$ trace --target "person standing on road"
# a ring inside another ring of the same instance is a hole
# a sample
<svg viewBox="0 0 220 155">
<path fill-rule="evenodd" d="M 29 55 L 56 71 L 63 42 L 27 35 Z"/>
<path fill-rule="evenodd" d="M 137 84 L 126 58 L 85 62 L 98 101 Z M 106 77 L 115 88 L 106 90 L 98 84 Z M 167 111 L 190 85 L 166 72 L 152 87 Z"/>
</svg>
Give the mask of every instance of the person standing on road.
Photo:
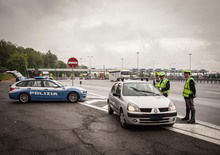
<svg viewBox="0 0 220 155">
<path fill-rule="evenodd" d="M 159 89 L 160 87 L 160 79 L 158 74 L 160 73 L 156 72 L 155 73 L 155 79 L 153 81 L 153 85 L 157 88 Z"/>
<path fill-rule="evenodd" d="M 162 94 L 166 97 L 168 97 L 168 95 L 170 91 L 170 81 L 166 78 L 165 77 L 165 72 L 160 72 L 159 74 L 160 80 L 160 84 L 159 88 Z"/>
<path fill-rule="evenodd" d="M 187 119 L 188 123 L 194 124 L 196 122 L 195 119 L 195 112 L 196 112 L 193 99 L 196 97 L 196 92 L 195 83 L 194 79 L 190 76 L 191 72 L 190 70 L 184 70 L 185 83 L 183 91 L 183 94 L 182 94 L 185 100 L 186 108 L 186 116 L 181 120 L 186 121 Z M 191 111 L 191 120 L 189 117 Z"/>
</svg>

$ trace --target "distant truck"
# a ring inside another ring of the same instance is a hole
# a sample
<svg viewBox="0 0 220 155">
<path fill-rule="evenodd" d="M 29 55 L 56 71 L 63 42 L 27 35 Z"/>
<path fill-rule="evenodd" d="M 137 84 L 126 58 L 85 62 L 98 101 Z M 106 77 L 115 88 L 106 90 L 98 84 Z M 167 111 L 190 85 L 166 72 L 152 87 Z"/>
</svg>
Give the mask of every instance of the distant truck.
<svg viewBox="0 0 220 155">
<path fill-rule="evenodd" d="M 109 71 L 109 80 L 113 82 L 113 81 L 117 81 L 121 79 L 130 79 L 131 77 L 131 71 L 127 70 L 115 70 L 113 71 Z"/>
</svg>

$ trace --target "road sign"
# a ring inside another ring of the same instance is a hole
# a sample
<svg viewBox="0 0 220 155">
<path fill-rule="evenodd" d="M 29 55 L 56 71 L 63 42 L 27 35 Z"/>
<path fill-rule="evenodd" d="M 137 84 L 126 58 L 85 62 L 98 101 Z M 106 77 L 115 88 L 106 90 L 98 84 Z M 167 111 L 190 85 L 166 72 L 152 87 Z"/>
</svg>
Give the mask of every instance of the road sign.
<svg viewBox="0 0 220 155">
<path fill-rule="evenodd" d="M 72 87 L 74 84 L 74 79 L 73 75 L 74 77 L 73 68 L 74 68 L 78 66 L 78 60 L 76 58 L 72 57 L 73 58 L 69 58 L 67 63 L 68 65 L 68 66 L 72 68 Z"/>
<path fill-rule="evenodd" d="M 67 63 L 69 67 L 74 68 L 78 66 L 78 60 L 76 58 L 72 57 L 73 58 L 69 58 Z"/>
</svg>

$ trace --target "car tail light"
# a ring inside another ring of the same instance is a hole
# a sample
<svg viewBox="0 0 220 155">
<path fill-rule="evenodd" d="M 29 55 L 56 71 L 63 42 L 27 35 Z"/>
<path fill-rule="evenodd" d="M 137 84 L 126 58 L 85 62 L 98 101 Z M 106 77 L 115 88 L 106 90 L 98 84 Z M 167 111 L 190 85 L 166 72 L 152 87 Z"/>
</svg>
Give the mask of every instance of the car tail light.
<svg viewBox="0 0 220 155">
<path fill-rule="evenodd" d="M 13 91 L 15 88 L 10 87 L 10 91 Z"/>
</svg>

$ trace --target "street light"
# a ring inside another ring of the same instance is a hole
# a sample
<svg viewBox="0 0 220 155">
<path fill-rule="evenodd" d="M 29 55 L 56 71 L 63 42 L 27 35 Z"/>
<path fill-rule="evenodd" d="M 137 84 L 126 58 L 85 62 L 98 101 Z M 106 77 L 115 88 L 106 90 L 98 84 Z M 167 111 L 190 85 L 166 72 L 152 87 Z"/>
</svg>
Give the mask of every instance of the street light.
<svg viewBox="0 0 220 155">
<path fill-rule="evenodd" d="M 82 62 L 83 58 L 80 58 L 80 65 L 82 66 L 83 63 Z"/>
<path fill-rule="evenodd" d="M 140 52 L 136 52 L 137 56 L 137 73 L 138 75 L 139 67 L 139 56 Z"/>
<path fill-rule="evenodd" d="M 189 53 L 189 68 L 191 71 L 191 59 L 192 53 Z"/>
<path fill-rule="evenodd" d="M 121 67 L 123 70 L 124 64 L 124 58 L 121 58 Z"/>
<path fill-rule="evenodd" d="M 89 67 L 91 70 L 91 61 L 93 60 L 90 60 L 94 57 L 92 56 L 88 56 L 89 60 Z"/>
</svg>

